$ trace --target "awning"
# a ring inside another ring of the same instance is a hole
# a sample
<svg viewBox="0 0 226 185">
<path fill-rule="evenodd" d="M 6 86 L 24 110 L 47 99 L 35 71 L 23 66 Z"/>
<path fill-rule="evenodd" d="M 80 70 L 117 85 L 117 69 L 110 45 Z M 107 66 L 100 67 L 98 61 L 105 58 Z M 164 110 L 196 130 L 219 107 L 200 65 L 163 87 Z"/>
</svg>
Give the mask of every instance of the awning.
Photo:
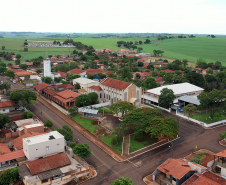
<svg viewBox="0 0 226 185">
<path fill-rule="evenodd" d="M 131 98 L 130 98 L 129 102 L 133 104 L 137 99 L 138 98 L 133 98 L 135 97 Z"/>
</svg>

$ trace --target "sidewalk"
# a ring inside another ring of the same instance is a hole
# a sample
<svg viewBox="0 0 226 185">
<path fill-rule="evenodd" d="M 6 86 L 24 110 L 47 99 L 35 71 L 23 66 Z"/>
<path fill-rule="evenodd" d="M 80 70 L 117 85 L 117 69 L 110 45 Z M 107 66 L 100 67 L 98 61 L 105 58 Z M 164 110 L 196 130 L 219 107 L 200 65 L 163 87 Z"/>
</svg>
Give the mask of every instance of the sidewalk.
<svg viewBox="0 0 226 185">
<path fill-rule="evenodd" d="M 143 178 L 143 182 L 148 185 L 160 185 L 154 181 L 153 182 L 152 176 L 153 178 L 153 174 L 151 174 Z"/>
<path fill-rule="evenodd" d="M 127 135 L 125 137 L 124 135 L 123 149 L 123 156 L 128 156 L 129 154 L 129 147 L 130 137 L 131 136 Z"/>
</svg>

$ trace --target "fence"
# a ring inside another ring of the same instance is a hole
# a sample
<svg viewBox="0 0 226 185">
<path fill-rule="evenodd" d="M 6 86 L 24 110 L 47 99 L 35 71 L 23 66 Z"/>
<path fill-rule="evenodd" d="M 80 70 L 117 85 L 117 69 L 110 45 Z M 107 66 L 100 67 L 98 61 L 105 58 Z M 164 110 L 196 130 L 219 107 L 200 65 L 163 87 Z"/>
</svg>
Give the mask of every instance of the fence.
<svg viewBox="0 0 226 185">
<path fill-rule="evenodd" d="M 191 121 L 203 126 L 208 128 L 211 127 L 222 124 L 226 123 L 226 120 L 223 120 L 209 124 L 207 124 L 198 120 L 185 116 L 181 114 L 176 111 L 176 115 L 183 118 Z"/>
<path fill-rule="evenodd" d="M 90 106 L 82 107 L 78 108 L 78 112 L 83 112 L 81 111 L 85 108 L 89 108 L 93 107 L 97 108 L 106 106 L 110 105 L 110 102 L 106 102 L 104 103 L 97 104 Z"/>
</svg>

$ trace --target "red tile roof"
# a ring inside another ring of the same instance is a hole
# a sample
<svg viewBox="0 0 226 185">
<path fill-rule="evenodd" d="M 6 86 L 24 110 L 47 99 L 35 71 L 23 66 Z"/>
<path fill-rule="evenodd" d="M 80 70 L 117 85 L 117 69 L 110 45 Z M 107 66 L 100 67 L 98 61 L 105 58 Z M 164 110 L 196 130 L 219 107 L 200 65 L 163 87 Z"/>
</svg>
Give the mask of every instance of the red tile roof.
<svg viewBox="0 0 226 185">
<path fill-rule="evenodd" d="M 201 71 L 203 69 L 201 68 L 193 68 Z"/>
<path fill-rule="evenodd" d="M 92 69 L 90 68 L 86 70 L 86 74 L 94 74 L 103 73 L 105 72 L 101 69 Z"/>
<path fill-rule="evenodd" d="M 57 93 L 54 97 L 61 101 L 66 102 L 70 101 L 74 99 L 80 95 L 80 94 L 74 92 L 69 90 L 64 90 L 64 91 Z"/>
<path fill-rule="evenodd" d="M 159 63 L 162 65 L 167 65 L 169 63 L 163 62 Z"/>
<path fill-rule="evenodd" d="M 97 91 L 102 91 L 102 88 L 100 86 L 96 86 L 94 85 L 89 87 L 87 87 L 93 89 Z"/>
<path fill-rule="evenodd" d="M 163 77 L 162 77 L 155 78 L 155 81 L 158 82 L 163 82 L 163 80 L 164 82 Z"/>
<path fill-rule="evenodd" d="M 62 153 L 54 155 L 51 156 L 36 160 L 27 162 L 25 163 L 27 164 L 32 175 L 38 174 L 44 172 L 54 169 L 59 168 L 68 165 L 72 164 L 71 163 L 71 162 L 67 155 L 68 154 Z"/>
<path fill-rule="evenodd" d="M 0 143 L 0 156 L 3 154 L 10 153 L 11 151 L 8 146 L 4 143 Z"/>
<path fill-rule="evenodd" d="M 0 102 L 0 108 L 9 107 L 15 106 L 16 105 L 14 101 L 6 101 L 4 102 Z"/>
<path fill-rule="evenodd" d="M 144 77 L 148 76 L 144 73 L 142 72 L 136 72 L 132 74 L 134 75 L 132 76 L 136 77 L 136 74 L 140 74 L 141 78 Z"/>
<path fill-rule="evenodd" d="M 59 58 L 53 56 L 52 58 L 51 56 L 51 60 L 55 60 Z"/>
<path fill-rule="evenodd" d="M 62 75 L 61 76 L 61 78 L 65 78 L 67 75 L 66 73 L 59 71 L 55 73 Z"/>
<path fill-rule="evenodd" d="M 75 69 L 69 71 L 66 73 L 78 74 L 82 74 L 80 73 L 86 72 L 84 70 L 75 68 Z"/>
<path fill-rule="evenodd" d="M 25 62 L 26 65 L 31 66 L 33 65 L 33 62 Z"/>
<path fill-rule="evenodd" d="M 19 68 L 19 65 L 12 65 L 12 67 L 17 68 Z"/>
<path fill-rule="evenodd" d="M 34 87 L 38 90 L 40 90 L 48 86 L 51 86 L 49 84 L 42 82 L 43 83 L 39 84 L 36 86 Z"/>
<path fill-rule="evenodd" d="M 159 67 L 159 65 L 154 65 L 154 67 Z"/>
<path fill-rule="evenodd" d="M 215 156 L 222 157 L 226 157 L 226 150 L 222 151 L 224 152 L 221 152 L 214 154 Z"/>
<path fill-rule="evenodd" d="M 28 71 L 18 71 L 20 72 L 16 72 L 14 73 L 18 76 L 20 76 L 33 75 L 37 73 L 33 73 Z"/>
<path fill-rule="evenodd" d="M 58 85 L 55 85 L 56 88 L 58 88 L 62 87 L 66 89 L 75 89 L 75 86 L 74 86 L 70 84 L 62 84 Z"/>
<path fill-rule="evenodd" d="M 102 82 L 101 83 L 102 85 L 114 88 L 119 90 L 123 90 L 126 89 L 130 84 L 131 86 L 131 83 L 118 80 L 111 78 L 107 78 Z"/>
<path fill-rule="evenodd" d="M 48 132 L 29 132 L 21 136 L 19 136 L 19 137 L 12 140 L 11 141 L 11 142 L 17 150 L 19 150 L 23 149 L 23 138 L 26 138 L 35 136 L 45 134 Z"/>
<path fill-rule="evenodd" d="M 16 159 L 22 157 L 26 156 L 25 155 L 23 151 L 24 150 L 18 150 L 16 151 L 15 151 L 1 155 L 0 156 L 0 162 L 8 161 L 11 160 Z"/>
<path fill-rule="evenodd" d="M 46 89 L 48 90 L 45 90 L 45 93 L 50 94 L 48 95 L 55 96 L 57 93 L 56 92 L 50 89 Z"/>
<path fill-rule="evenodd" d="M 167 159 L 169 160 L 165 161 L 162 165 L 157 168 L 159 170 L 168 175 L 171 175 L 177 179 L 180 179 L 190 171 L 196 171 L 194 170 L 190 167 L 189 168 L 188 163 L 178 159 Z"/>
</svg>

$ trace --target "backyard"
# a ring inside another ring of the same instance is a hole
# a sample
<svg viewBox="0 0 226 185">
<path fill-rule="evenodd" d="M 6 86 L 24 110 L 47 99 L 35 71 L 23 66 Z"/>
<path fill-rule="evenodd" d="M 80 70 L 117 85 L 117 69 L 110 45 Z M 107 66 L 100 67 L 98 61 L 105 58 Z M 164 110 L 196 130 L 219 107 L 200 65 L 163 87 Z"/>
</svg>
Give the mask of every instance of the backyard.
<svg viewBox="0 0 226 185">
<path fill-rule="evenodd" d="M 226 119 L 226 113 L 225 115 L 224 110 L 220 109 L 214 114 L 214 117 L 212 121 L 210 118 L 210 114 L 208 111 L 207 113 L 205 112 L 198 114 L 197 114 L 190 116 L 192 118 L 197 120 L 208 124 L 220 121 Z"/>
<path fill-rule="evenodd" d="M 114 146 L 111 144 L 111 140 L 112 138 L 110 134 L 110 132 L 98 125 L 96 125 L 92 124 L 93 120 L 92 120 L 81 118 L 83 116 L 79 114 L 72 118 L 74 119 L 74 120 L 88 130 L 93 134 L 97 136 L 105 143 L 115 150 L 119 153 L 122 153 L 122 146 L 121 144 L 116 146 Z"/>
<path fill-rule="evenodd" d="M 33 84 L 33 86 L 36 86 L 38 82 L 38 80 L 25 80 L 22 82 L 26 85 L 27 84 Z"/>
</svg>

